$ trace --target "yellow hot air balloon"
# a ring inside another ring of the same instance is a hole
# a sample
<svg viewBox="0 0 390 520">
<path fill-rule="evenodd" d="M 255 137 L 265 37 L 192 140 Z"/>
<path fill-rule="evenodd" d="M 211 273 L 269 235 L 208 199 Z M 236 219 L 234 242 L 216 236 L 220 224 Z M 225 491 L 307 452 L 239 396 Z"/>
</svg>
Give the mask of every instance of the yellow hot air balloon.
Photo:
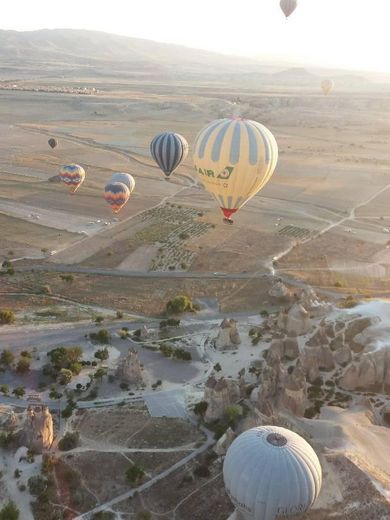
<svg viewBox="0 0 390 520">
<path fill-rule="evenodd" d="M 232 223 L 231 216 L 236 212 L 261 190 L 269 180 L 274 172 L 278 158 L 278 147 L 275 139 L 271 132 L 264 126 L 257 122 L 240 118 L 217 120 L 204 127 L 198 135 L 194 147 L 194 162 L 199 178 L 206 190 L 214 196 L 222 210 L 225 217 L 224 222 Z"/>
<path fill-rule="evenodd" d="M 329 79 L 326 79 L 322 81 L 321 86 L 322 90 L 325 95 L 329 95 L 332 91 L 333 90 L 335 85 L 334 81 Z"/>
</svg>

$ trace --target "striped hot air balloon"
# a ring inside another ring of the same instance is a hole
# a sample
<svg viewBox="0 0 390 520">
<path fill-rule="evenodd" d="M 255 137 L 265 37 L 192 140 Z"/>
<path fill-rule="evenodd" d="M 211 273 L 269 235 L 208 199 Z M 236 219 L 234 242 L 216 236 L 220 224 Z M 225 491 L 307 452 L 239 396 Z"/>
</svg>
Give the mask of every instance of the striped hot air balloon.
<svg viewBox="0 0 390 520">
<path fill-rule="evenodd" d="M 124 184 L 129 188 L 130 194 L 134 191 L 135 185 L 135 181 L 132 175 L 131 175 L 127 173 L 114 173 L 111 178 L 111 182 L 120 182 Z"/>
<path fill-rule="evenodd" d="M 297 7 L 298 1 L 296 0 L 281 0 L 280 2 L 280 6 L 282 10 L 286 17 L 287 18 L 294 12 Z"/>
<path fill-rule="evenodd" d="M 264 126 L 254 121 L 238 118 L 217 120 L 204 127 L 198 135 L 194 147 L 194 162 L 199 178 L 206 190 L 215 197 L 225 217 L 225 222 L 232 223 L 231 216 L 245 204 L 264 187 L 271 177 L 275 169 L 278 158 L 278 149 L 276 141 L 271 132 Z"/>
<path fill-rule="evenodd" d="M 157 135 L 151 142 L 150 147 L 151 154 L 154 159 L 167 178 L 172 174 L 185 159 L 188 154 L 188 144 L 185 138 L 179 134 L 170 132 L 165 132 Z"/>
<path fill-rule="evenodd" d="M 85 172 L 83 168 L 79 165 L 75 164 L 70 164 L 61 167 L 59 176 L 62 182 L 69 186 L 71 193 L 75 193 L 80 186 L 83 182 L 85 178 Z"/>
<path fill-rule="evenodd" d="M 105 190 L 104 195 L 106 202 L 111 206 L 113 213 L 117 214 L 128 201 L 130 197 L 130 191 L 128 187 L 124 183 L 120 182 L 111 182 L 105 186 Z"/>
</svg>

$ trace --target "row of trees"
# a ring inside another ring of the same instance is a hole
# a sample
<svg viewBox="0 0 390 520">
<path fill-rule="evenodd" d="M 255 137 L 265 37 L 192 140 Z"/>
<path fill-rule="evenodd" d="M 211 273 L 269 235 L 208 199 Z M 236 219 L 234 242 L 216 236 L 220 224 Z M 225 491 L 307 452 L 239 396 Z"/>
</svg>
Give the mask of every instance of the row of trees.
<svg viewBox="0 0 390 520">
<path fill-rule="evenodd" d="M 162 343 L 160 347 L 160 350 L 165 357 L 171 357 L 175 358 L 179 360 L 190 361 L 192 360 L 192 356 L 191 353 L 181 348 L 174 348 L 174 346 L 169 343 Z"/>
</svg>

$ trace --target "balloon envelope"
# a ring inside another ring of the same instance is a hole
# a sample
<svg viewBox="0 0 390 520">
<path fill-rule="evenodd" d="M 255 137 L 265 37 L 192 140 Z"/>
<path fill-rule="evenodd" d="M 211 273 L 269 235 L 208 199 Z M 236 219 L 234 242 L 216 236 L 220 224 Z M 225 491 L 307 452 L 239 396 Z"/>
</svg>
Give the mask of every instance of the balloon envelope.
<svg viewBox="0 0 390 520">
<path fill-rule="evenodd" d="M 120 182 L 112 182 L 106 185 L 104 195 L 106 202 L 111 206 L 112 210 L 115 214 L 119 212 L 128 201 L 130 197 L 130 191 L 128 187 L 124 184 Z"/>
<path fill-rule="evenodd" d="M 333 80 L 327 79 L 326 79 L 322 81 L 321 86 L 323 93 L 326 95 L 330 94 L 334 88 L 335 84 Z"/>
<path fill-rule="evenodd" d="M 272 520 L 302 514 L 310 508 L 318 496 L 322 485 L 322 472 L 320 463 L 316 454 L 311 446 L 299 435 L 287 429 L 275 426 L 264 426 L 249 430 L 237 437 L 228 449 L 224 463 L 223 474 L 226 489 L 229 496 L 235 506 L 246 520 Z"/>
<path fill-rule="evenodd" d="M 282 10 L 286 17 L 287 18 L 294 12 L 297 6 L 298 2 L 297 0 L 281 0 L 280 2 L 280 6 Z"/>
<path fill-rule="evenodd" d="M 202 129 L 196 139 L 194 147 L 194 164 L 200 180 L 207 191 L 215 197 L 227 220 L 261 190 L 270 179 L 275 169 L 278 158 L 278 149 L 276 141 L 271 132 L 264 126 L 254 121 L 237 118 L 235 119 L 222 119 L 214 121 Z"/>
<path fill-rule="evenodd" d="M 61 181 L 65 183 L 70 189 L 71 193 L 76 192 L 83 182 L 85 178 L 85 172 L 83 168 L 79 165 L 75 164 L 70 164 L 61 167 L 59 176 L 60 176 Z"/>
<path fill-rule="evenodd" d="M 54 138 L 50 138 L 48 141 L 48 143 L 51 148 L 55 148 L 58 144 L 58 141 Z"/>
<path fill-rule="evenodd" d="M 129 188 L 130 194 L 134 191 L 135 185 L 135 181 L 132 175 L 125 173 L 114 173 L 111 178 L 111 182 L 120 182 L 124 184 Z"/>
<path fill-rule="evenodd" d="M 160 168 L 164 173 L 166 177 L 170 176 L 186 158 L 188 154 L 188 144 L 185 138 L 179 134 L 170 132 L 165 132 L 157 135 L 152 141 L 150 145 L 150 151 L 152 156 Z"/>
</svg>

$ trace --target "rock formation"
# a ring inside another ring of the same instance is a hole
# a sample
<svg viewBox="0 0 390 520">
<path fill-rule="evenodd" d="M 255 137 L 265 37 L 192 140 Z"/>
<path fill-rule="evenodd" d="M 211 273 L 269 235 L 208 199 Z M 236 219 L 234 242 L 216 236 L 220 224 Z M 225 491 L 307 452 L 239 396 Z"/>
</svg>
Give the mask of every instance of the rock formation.
<svg viewBox="0 0 390 520">
<path fill-rule="evenodd" d="M 262 375 L 262 385 L 258 393 L 257 406 L 260 412 L 268 416 L 274 416 L 282 410 L 287 410 L 298 416 L 302 416 L 306 408 L 306 401 L 307 397 L 305 376 L 303 371 L 299 366 L 288 370 L 282 365 L 279 358 L 274 358 L 266 367 Z"/>
<path fill-rule="evenodd" d="M 311 326 L 311 322 L 309 314 L 305 308 L 299 303 L 295 303 L 289 310 L 285 310 L 281 312 L 278 318 L 277 322 L 277 326 L 282 330 L 288 333 L 293 333 L 298 336 L 306 334 L 310 331 Z"/>
<path fill-rule="evenodd" d="M 359 361 L 354 362 L 347 367 L 339 381 L 339 385 L 346 390 L 352 391 L 357 390 L 385 393 L 390 393 L 390 346 L 380 350 L 362 355 Z"/>
<path fill-rule="evenodd" d="M 351 349 L 347 346 L 343 346 L 335 351 L 333 354 L 334 359 L 337 364 L 343 367 L 344 367 L 350 364 L 352 360 L 352 354 Z"/>
<path fill-rule="evenodd" d="M 208 404 L 205 416 L 205 421 L 210 422 L 221 418 L 223 415 L 226 408 L 235 404 L 240 400 L 240 390 L 239 385 L 235 382 L 222 378 L 218 380 L 211 376 L 205 384 L 204 399 Z"/>
<path fill-rule="evenodd" d="M 320 300 L 315 292 L 312 288 L 309 287 L 302 290 L 299 300 L 302 306 L 306 309 L 309 314 L 311 318 L 317 318 L 325 316 L 331 311 L 333 307 L 330 303 Z"/>
<path fill-rule="evenodd" d="M 241 342 L 241 341 L 237 326 L 237 321 L 233 319 L 224 319 L 221 324 L 219 330 L 218 335 L 215 341 L 216 348 L 221 349 L 235 349 Z"/>
<path fill-rule="evenodd" d="M 278 356 L 282 360 L 294 360 L 298 358 L 299 354 L 299 347 L 297 339 L 292 333 L 290 336 L 280 335 L 275 335 L 271 344 L 270 348 L 268 352 L 268 359 L 272 359 L 273 357 Z"/>
<path fill-rule="evenodd" d="M 321 346 L 319 347 L 305 347 L 300 356 L 300 364 L 309 382 L 313 383 L 320 375 L 320 371 L 332 371 L 335 367 L 335 363 L 332 352 L 328 346 Z"/>
<path fill-rule="evenodd" d="M 53 424 L 52 416 L 47 406 L 30 406 L 27 409 L 27 415 L 23 430 L 23 443 L 25 443 L 27 447 L 37 453 L 42 453 L 42 451 L 50 448 L 54 439 Z"/>
<path fill-rule="evenodd" d="M 18 424 L 18 420 L 16 415 L 11 407 L 5 405 L 1 405 L 0 408 L 0 427 L 3 429 L 7 430 L 11 430 L 15 428 Z"/>
<path fill-rule="evenodd" d="M 144 324 L 143 326 L 140 330 L 140 334 L 139 339 L 142 341 L 144 341 L 148 339 L 149 337 L 149 332 L 146 326 Z"/>
<path fill-rule="evenodd" d="M 215 452 L 218 456 L 222 456 L 225 455 L 228 449 L 232 443 L 235 438 L 235 434 L 231 428 L 229 427 L 213 448 Z"/>
<path fill-rule="evenodd" d="M 142 382 L 142 370 L 140 362 L 138 356 L 137 350 L 130 348 L 126 357 L 122 360 L 120 362 L 117 369 L 117 376 L 122 382 L 130 384 L 138 384 Z"/>
<path fill-rule="evenodd" d="M 279 281 L 277 281 L 268 292 L 269 296 L 276 302 L 282 303 L 283 302 L 287 302 L 291 301 L 292 297 L 292 296 L 291 292 L 283 282 Z"/>
</svg>

